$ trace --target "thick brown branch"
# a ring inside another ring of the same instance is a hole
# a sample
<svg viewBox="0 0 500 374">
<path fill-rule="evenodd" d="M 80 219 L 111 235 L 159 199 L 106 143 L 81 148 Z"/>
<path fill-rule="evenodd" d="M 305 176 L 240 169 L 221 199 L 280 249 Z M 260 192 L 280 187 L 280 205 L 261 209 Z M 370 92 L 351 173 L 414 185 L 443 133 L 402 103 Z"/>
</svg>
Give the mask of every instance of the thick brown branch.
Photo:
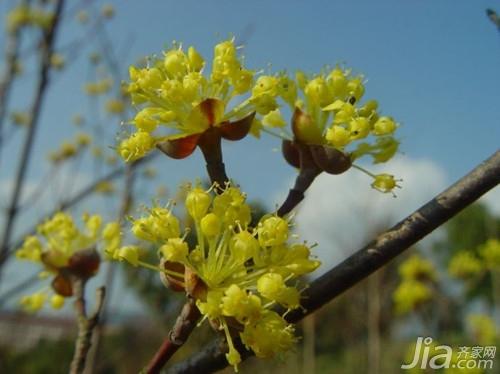
<svg viewBox="0 0 500 374">
<path fill-rule="evenodd" d="M 146 368 L 146 372 L 149 374 L 154 374 L 158 373 L 173 355 L 187 340 L 195 326 L 200 316 L 200 312 L 196 306 L 194 299 L 190 298 L 184 305 L 181 312 L 178 317 L 174 326 L 170 332 L 169 335 L 162 344 Z"/>
<path fill-rule="evenodd" d="M 75 303 L 75 309 L 77 317 L 78 329 L 78 334 L 75 346 L 75 350 L 72 362 L 71 361 L 70 374 L 76 374 L 83 373 L 88 352 L 91 346 L 92 333 L 98 322 L 105 296 L 105 288 L 103 287 L 98 288 L 96 292 L 96 306 L 94 311 L 90 317 L 87 317 L 86 308 L 85 297 L 84 293 L 85 289 L 86 280 L 81 278 L 76 278 L 73 282 L 73 289 L 76 298 Z"/>
<path fill-rule="evenodd" d="M 427 235 L 500 183 L 500 150 L 453 185 L 396 225 L 379 236 L 363 248 L 329 271 L 311 283 L 310 287 L 304 292 L 302 303 L 307 312 L 297 310 L 287 315 L 287 320 L 292 323 L 301 320 L 304 316 L 313 312 L 380 268 L 385 265 L 398 255 Z M 224 368 L 227 364 L 224 356 L 227 351 L 218 342 L 214 342 L 188 360 L 173 367 L 169 372 L 174 373 L 211 373 Z"/>
</svg>

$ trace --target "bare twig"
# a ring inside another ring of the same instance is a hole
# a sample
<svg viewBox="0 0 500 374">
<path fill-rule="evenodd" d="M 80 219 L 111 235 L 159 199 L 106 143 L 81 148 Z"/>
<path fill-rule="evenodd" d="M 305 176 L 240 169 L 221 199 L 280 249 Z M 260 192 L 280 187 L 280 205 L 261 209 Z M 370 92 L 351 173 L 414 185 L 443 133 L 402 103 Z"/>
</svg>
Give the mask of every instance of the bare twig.
<svg viewBox="0 0 500 374">
<path fill-rule="evenodd" d="M 55 6 L 53 19 L 49 28 L 44 32 L 41 47 L 41 61 L 39 73 L 39 78 L 34 99 L 32 106 L 30 119 L 23 145 L 20 158 L 20 162 L 17 169 L 14 187 L 9 202 L 9 207 L 6 213 L 6 220 L 3 231 L 2 240 L 0 247 L 0 269 L 3 263 L 2 259 L 7 254 L 10 237 L 13 231 L 18 211 L 18 205 L 24 185 L 25 177 L 33 147 L 38 121 L 45 95 L 47 86 L 49 82 L 49 74 L 51 63 L 51 58 L 54 44 L 64 3 L 64 0 L 58 0 Z"/>
<path fill-rule="evenodd" d="M 114 281 L 116 276 L 116 264 L 113 262 L 109 262 L 105 278 L 105 286 L 108 291 L 108 298 L 103 306 L 100 320 L 96 328 L 93 341 L 94 349 L 89 354 L 89 359 L 88 357 L 90 372 L 92 373 L 96 372 L 96 368 L 99 360 L 99 356 L 102 340 L 103 329 L 107 321 L 109 309 L 109 303 L 111 299 L 111 294 L 113 290 Z M 133 187 L 135 178 L 135 174 L 132 165 L 127 165 L 124 181 L 124 189 L 121 199 L 121 203 L 118 215 L 118 220 L 121 224 L 128 213 L 133 202 Z"/>
<path fill-rule="evenodd" d="M 2 150 L 3 138 L 3 127 L 6 111 L 7 113 L 8 100 L 13 80 L 16 74 L 16 65 L 18 61 L 20 41 L 21 32 L 21 28 L 17 28 L 14 32 L 10 33 L 7 40 L 5 54 L 5 69 L 2 77 L 0 81 L 0 151 Z M 30 2 L 27 0 L 23 0 L 20 4 L 20 6 L 27 6 Z"/>
<path fill-rule="evenodd" d="M 380 235 L 374 240 L 338 265 L 311 283 L 309 288 L 304 292 L 302 304 L 306 311 L 297 310 L 288 314 L 286 318 L 290 322 L 297 322 L 307 315 L 315 311 L 345 291 L 383 266 L 437 228 L 500 183 L 500 151 L 498 151 L 487 160 L 473 170 L 467 175 L 396 225 Z M 189 359 L 174 366 L 169 372 L 174 373 L 212 373 L 227 366 L 225 355 L 228 347 L 215 340 L 205 348 Z M 248 357 L 251 353 L 244 351 L 242 358 Z"/>
<path fill-rule="evenodd" d="M 178 317 L 174 326 L 170 332 L 168 338 L 164 340 L 164 341 L 146 368 L 146 372 L 149 374 L 157 374 L 181 346 L 186 342 L 200 317 L 200 313 L 195 303 L 194 299 L 190 298 L 184 305 Z"/>
<path fill-rule="evenodd" d="M 98 322 L 100 313 L 103 305 L 105 294 L 105 288 L 101 287 L 96 290 L 96 306 L 94 311 L 91 316 L 87 317 L 85 297 L 85 288 L 86 280 L 82 278 L 76 278 L 73 282 L 73 286 L 76 299 L 75 302 L 75 309 L 78 321 L 78 336 L 76 341 L 74 354 L 70 369 L 70 374 L 77 374 L 82 373 L 85 367 L 86 358 L 91 345 L 92 333 Z"/>
</svg>

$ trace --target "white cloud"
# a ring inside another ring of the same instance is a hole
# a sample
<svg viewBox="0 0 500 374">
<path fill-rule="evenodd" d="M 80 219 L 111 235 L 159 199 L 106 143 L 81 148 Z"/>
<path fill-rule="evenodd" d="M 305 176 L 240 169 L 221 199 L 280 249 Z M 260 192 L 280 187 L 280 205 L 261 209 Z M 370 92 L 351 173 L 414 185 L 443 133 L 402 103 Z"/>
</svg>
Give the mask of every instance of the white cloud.
<svg viewBox="0 0 500 374">
<path fill-rule="evenodd" d="M 479 200 L 481 202 L 487 205 L 493 215 L 500 216 L 500 188 L 497 187 L 490 191 Z"/>
<path fill-rule="evenodd" d="M 430 160 L 416 160 L 405 157 L 398 157 L 386 165 L 367 168 L 376 173 L 388 172 L 402 179 L 402 188 L 396 190 L 397 198 L 393 198 L 391 194 L 383 194 L 370 187 L 372 180 L 366 175 L 353 169 L 340 176 L 333 176 L 324 174 L 317 178 L 306 194 L 306 198 L 300 206 L 296 216 L 297 231 L 302 239 L 319 243 L 316 252 L 324 264 L 323 271 L 338 263 L 370 240 L 375 233 L 391 226 L 415 210 L 445 188 L 446 184 L 446 173 Z"/>
</svg>

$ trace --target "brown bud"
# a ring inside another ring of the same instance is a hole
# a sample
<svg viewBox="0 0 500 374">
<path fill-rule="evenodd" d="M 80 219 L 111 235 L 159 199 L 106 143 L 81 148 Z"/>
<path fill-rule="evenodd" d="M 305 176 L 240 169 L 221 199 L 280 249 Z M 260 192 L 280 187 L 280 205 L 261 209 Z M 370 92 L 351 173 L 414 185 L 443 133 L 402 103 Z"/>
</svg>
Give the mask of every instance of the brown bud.
<svg viewBox="0 0 500 374">
<path fill-rule="evenodd" d="M 75 276 L 80 278 L 87 279 L 95 275 L 99 269 L 100 261 L 100 257 L 95 248 L 90 248 L 78 251 L 71 256 L 68 263 L 67 269 L 69 273 Z"/>
<path fill-rule="evenodd" d="M 184 279 L 185 287 L 187 294 L 195 299 L 206 300 L 207 288 L 203 281 L 198 277 L 196 273 L 191 270 L 190 268 L 186 268 L 184 274 Z"/>
<path fill-rule="evenodd" d="M 184 290 L 183 278 L 177 277 L 170 275 L 165 274 L 167 273 L 160 272 L 160 278 L 163 284 L 168 288 L 175 292 L 180 292 Z M 167 261 L 165 259 L 161 259 L 160 264 L 160 268 L 182 274 L 185 272 L 185 268 L 183 264 L 175 262 Z"/>
<path fill-rule="evenodd" d="M 234 141 L 243 139 L 249 132 L 253 121 L 255 116 L 255 111 L 245 117 L 236 121 L 228 122 L 221 124 L 219 128 L 222 136 L 225 139 Z"/>
<path fill-rule="evenodd" d="M 324 171 L 330 174 L 341 174 L 348 170 L 351 166 L 352 162 L 349 155 L 334 148 L 329 147 L 320 145 L 311 145 L 310 147 L 311 153 L 316 164 Z"/>
<path fill-rule="evenodd" d="M 156 145 L 156 147 L 168 156 L 175 159 L 182 159 L 187 157 L 193 153 L 198 143 L 199 137 L 200 139 L 200 134 L 194 134 L 175 139 L 167 140 Z"/>
<path fill-rule="evenodd" d="M 300 154 L 299 150 L 296 145 L 292 141 L 288 140 L 283 140 L 282 143 L 282 153 L 286 161 L 292 166 L 296 168 L 300 168 Z"/>
<path fill-rule="evenodd" d="M 52 287 L 55 292 L 60 295 L 65 297 L 69 297 L 73 295 L 72 284 L 71 279 L 67 276 L 60 273 L 53 280 L 51 284 Z"/>
</svg>

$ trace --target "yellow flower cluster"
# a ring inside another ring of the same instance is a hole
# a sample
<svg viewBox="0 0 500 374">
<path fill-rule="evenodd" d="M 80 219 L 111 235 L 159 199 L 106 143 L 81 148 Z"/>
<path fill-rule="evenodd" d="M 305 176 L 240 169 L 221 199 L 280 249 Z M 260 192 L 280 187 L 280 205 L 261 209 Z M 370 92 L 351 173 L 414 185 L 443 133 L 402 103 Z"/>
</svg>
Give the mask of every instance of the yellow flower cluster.
<svg viewBox="0 0 500 374">
<path fill-rule="evenodd" d="M 113 85 L 113 80 L 110 78 L 103 78 L 103 79 L 93 82 L 88 82 L 84 85 L 83 89 L 86 94 L 90 96 L 95 96 L 99 95 L 104 94 L 110 91 Z"/>
<path fill-rule="evenodd" d="M 458 278 L 468 278 L 476 276 L 487 271 L 500 271 L 500 241 L 497 239 L 490 239 L 478 247 L 478 251 L 479 257 L 472 252 L 467 250 L 462 250 L 456 253 L 452 258 L 448 266 L 448 270 L 451 275 Z"/>
<path fill-rule="evenodd" d="M 105 109 L 109 114 L 116 115 L 122 114 L 125 111 L 126 107 L 123 99 L 117 98 L 111 98 L 106 101 L 105 105 Z"/>
<path fill-rule="evenodd" d="M 177 280 L 195 300 L 204 320 L 208 319 L 212 325 L 225 332 L 229 347 L 228 362 L 236 368 L 241 359 L 232 342 L 232 327 L 236 320 L 241 341 L 259 357 L 269 357 L 286 350 L 295 342 L 294 329 L 283 317 L 272 309 L 276 304 L 290 310 L 300 308 L 300 292 L 292 281 L 315 270 L 321 263 L 311 258 L 310 247 L 303 243 L 289 244 L 289 222 L 274 215 L 264 216 L 255 228 L 250 227 L 251 217 L 250 206 L 245 203 L 246 196 L 236 187 L 228 186 L 221 194 L 214 197 L 211 192 L 195 187 L 188 192 L 185 201 L 185 207 L 194 224 L 198 244 L 192 249 L 181 234 L 180 222 L 168 208 L 155 207 L 150 210 L 148 215 L 133 221 L 132 232 L 138 238 L 156 244 L 163 266 L 159 269 L 140 260 L 141 248 L 129 246 L 118 249 L 109 254 L 116 259 L 128 262 L 135 266 L 146 266 L 157 270 Z M 175 264 L 185 269 L 185 274 L 195 274 L 197 280 L 194 286 L 186 275 L 170 270 L 169 264 Z"/>
<path fill-rule="evenodd" d="M 49 159 L 52 163 L 56 164 L 67 160 L 74 157 L 82 151 L 87 148 L 91 141 L 91 137 L 89 135 L 82 133 L 76 135 L 75 139 L 71 141 L 63 141 L 60 146 L 58 150 L 49 153 Z"/>
<path fill-rule="evenodd" d="M 488 241 L 479 247 L 479 253 L 484 262 L 487 269 L 492 270 L 500 271 L 500 240 L 496 239 L 489 239 Z"/>
<path fill-rule="evenodd" d="M 412 311 L 423 303 L 431 299 L 433 291 L 430 286 L 437 278 L 436 270 L 432 262 L 423 258 L 419 254 L 414 254 L 400 265 L 399 272 L 402 280 L 396 289 L 393 294 L 393 299 L 395 306 L 396 313 L 401 314 L 405 314 Z"/>
<path fill-rule="evenodd" d="M 20 5 L 15 7 L 7 14 L 6 19 L 6 28 L 8 32 L 13 33 L 20 29 L 21 27 L 32 26 L 38 27 L 45 29 L 49 27 L 52 21 L 53 17 L 52 13 L 37 7 L 25 5 Z"/>
<path fill-rule="evenodd" d="M 66 63 L 64 56 L 58 53 L 53 53 L 51 56 L 50 61 L 51 67 L 56 70 L 61 70 L 65 67 Z"/>
<path fill-rule="evenodd" d="M 29 113 L 20 111 L 13 111 L 10 115 L 10 119 L 14 125 L 19 126 L 29 126 L 31 119 L 31 117 Z"/>
<path fill-rule="evenodd" d="M 500 331 L 497 327 L 496 323 L 490 316 L 483 314 L 472 314 L 467 317 L 468 324 L 470 325 L 474 339 L 474 341 L 483 346 L 494 345 L 497 337 L 499 336 Z"/>
<path fill-rule="evenodd" d="M 318 145 L 327 145 L 341 150 L 358 141 L 372 137 L 374 142 L 358 143 L 351 156 L 353 160 L 365 155 L 371 155 L 375 163 L 387 162 L 396 152 L 400 143 L 392 136 L 398 125 L 391 117 L 381 116 L 378 112 L 378 103 L 374 100 L 370 100 L 360 105 L 365 90 L 362 76 L 353 76 L 350 71 L 337 67 L 332 70 L 308 77 L 305 73 L 299 71 L 296 75 L 294 81 L 285 75 L 260 77 L 260 89 L 268 92 L 268 97 L 281 98 L 294 112 L 297 108 L 307 116 L 308 121 L 294 123 L 294 133 L 302 143 Z M 263 124 L 272 127 L 282 127 L 286 123 L 282 118 L 275 102 L 270 106 L 275 110 L 263 118 Z"/>
<path fill-rule="evenodd" d="M 448 272 L 453 276 L 459 278 L 467 278 L 481 273 L 483 269 L 483 265 L 480 259 L 474 255 L 471 251 L 463 250 L 456 253 L 452 258 L 448 266 Z"/>
<path fill-rule="evenodd" d="M 142 157 L 159 142 L 201 133 L 213 126 L 217 127 L 233 119 L 241 119 L 256 111 L 264 116 L 271 108 L 263 108 L 261 102 L 268 94 L 258 89 L 260 78 L 252 91 L 254 72 L 245 68 L 232 38 L 215 45 L 210 74 L 205 74 L 205 60 L 193 46 L 184 51 L 181 45 L 174 44 L 172 48 L 164 52 L 162 58 L 152 58 L 148 60 L 148 67 L 142 68 L 130 67 L 130 82 L 128 88 L 133 104 L 141 108 L 131 123 L 135 126 L 135 131 L 129 138 L 122 141 L 118 151 L 125 160 L 132 161 Z M 201 104 L 207 100 L 211 100 L 211 113 L 207 114 Z M 170 128 L 172 132 L 165 134 L 158 134 L 159 127 Z M 240 96 L 238 105 L 228 108 L 231 101 Z"/>
<path fill-rule="evenodd" d="M 68 274 L 75 274 L 79 276 L 92 276 L 98 268 L 98 258 L 92 257 L 92 261 L 82 261 L 78 256 L 101 243 L 107 251 L 113 250 L 121 245 L 120 227 L 115 221 L 103 226 L 102 218 L 98 215 L 83 214 L 84 230 L 78 228 L 70 215 L 61 211 L 38 226 L 36 235 L 26 237 L 24 243 L 16 252 L 17 259 L 39 263 L 44 267 L 39 277 L 44 278 L 50 275 L 55 276 L 51 290 L 47 287 L 31 295 L 24 296 L 21 300 L 21 305 L 28 311 L 37 311 L 43 307 L 50 296 L 51 306 L 57 309 L 63 306 L 65 297 L 71 296 L 71 290 L 66 292 L 67 287 L 61 288 L 61 282 L 66 281 Z"/>
</svg>

